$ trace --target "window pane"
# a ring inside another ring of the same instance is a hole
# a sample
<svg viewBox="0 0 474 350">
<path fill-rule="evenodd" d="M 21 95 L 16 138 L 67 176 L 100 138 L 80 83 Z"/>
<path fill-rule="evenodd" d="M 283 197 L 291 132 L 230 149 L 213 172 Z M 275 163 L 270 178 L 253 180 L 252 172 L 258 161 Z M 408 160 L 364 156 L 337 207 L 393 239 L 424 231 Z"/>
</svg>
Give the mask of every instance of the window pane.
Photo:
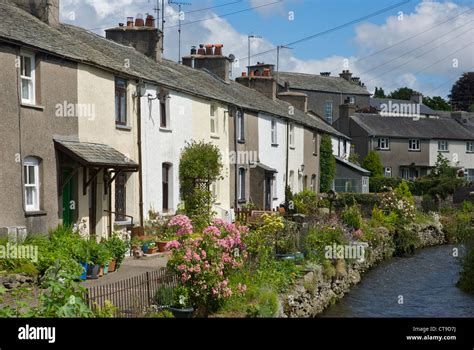
<svg viewBox="0 0 474 350">
<path fill-rule="evenodd" d="M 22 76 L 31 77 L 31 59 L 30 57 L 22 56 L 21 63 L 22 65 L 21 70 L 21 74 Z"/>
<path fill-rule="evenodd" d="M 125 122 L 126 120 L 126 100 L 125 95 L 121 95 L 120 98 L 121 105 L 120 108 L 120 120 L 121 122 Z"/>
<path fill-rule="evenodd" d="M 116 93 L 115 98 L 115 111 L 116 121 L 120 121 L 119 110 L 119 97 Z"/>
<path fill-rule="evenodd" d="M 26 205 L 29 206 L 33 206 L 34 204 L 34 191 L 35 191 L 34 187 L 26 187 Z"/>
<path fill-rule="evenodd" d="M 33 166 L 28 166 L 28 179 L 27 183 L 33 185 L 36 183 L 35 180 L 35 167 Z"/>
<path fill-rule="evenodd" d="M 22 79 L 21 83 L 22 85 L 22 99 L 26 100 L 30 100 L 30 81 L 26 80 L 27 79 Z"/>
</svg>

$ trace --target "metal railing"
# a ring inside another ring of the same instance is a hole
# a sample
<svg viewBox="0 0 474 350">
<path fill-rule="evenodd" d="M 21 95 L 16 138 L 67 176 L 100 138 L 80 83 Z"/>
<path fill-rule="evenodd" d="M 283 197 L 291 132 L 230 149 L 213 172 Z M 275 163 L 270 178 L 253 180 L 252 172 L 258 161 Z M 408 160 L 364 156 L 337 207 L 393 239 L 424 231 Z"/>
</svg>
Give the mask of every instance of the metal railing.
<svg viewBox="0 0 474 350">
<path fill-rule="evenodd" d="M 90 308 L 95 312 L 99 309 L 103 309 L 107 301 L 111 302 L 115 308 L 115 317 L 141 317 L 145 315 L 150 306 L 154 304 L 154 297 L 158 289 L 164 287 L 176 287 L 178 284 L 177 276 L 171 273 L 164 267 L 159 270 L 147 272 L 133 277 L 108 284 L 87 288 L 84 297 Z"/>
</svg>

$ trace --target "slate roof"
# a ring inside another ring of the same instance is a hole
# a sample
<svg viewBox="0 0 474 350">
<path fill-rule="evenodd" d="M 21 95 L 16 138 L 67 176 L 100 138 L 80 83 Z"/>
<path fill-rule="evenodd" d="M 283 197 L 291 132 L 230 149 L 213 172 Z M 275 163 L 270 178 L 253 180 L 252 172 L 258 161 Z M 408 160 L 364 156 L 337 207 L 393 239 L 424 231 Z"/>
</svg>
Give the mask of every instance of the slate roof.
<svg viewBox="0 0 474 350">
<path fill-rule="evenodd" d="M 418 118 L 418 119 L 407 117 L 384 117 L 377 114 L 371 114 L 357 113 L 350 118 L 361 127 L 368 132 L 369 136 L 380 136 L 400 138 L 438 139 L 455 140 L 474 140 L 474 134 L 465 128 L 453 119 L 443 118 Z"/>
<path fill-rule="evenodd" d="M 55 139 L 54 141 L 59 149 L 72 157 L 84 165 L 89 166 L 119 168 L 125 168 L 138 169 L 138 164 L 131 160 L 126 156 L 112 147 L 103 144 L 79 142 L 75 141 L 68 141 Z"/>
<path fill-rule="evenodd" d="M 278 78 L 280 85 L 284 86 L 285 81 L 289 83 L 290 89 L 294 89 L 326 92 L 350 94 L 357 94 L 370 95 L 366 88 L 349 82 L 343 78 L 336 76 L 324 76 L 311 74 L 287 72 L 278 72 Z"/>
<path fill-rule="evenodd" d="M 130 47 L 119 44 L 79 27 L 63 24 L 56 27 L 51 27 L 28 13 L 11 4 L 0 1 L 0 38 L 18 44 L 22 44 L 82 63 L 96 66 L 129 76 L 137 77 L 149 82 L 153 82 L 165 87 L 201 97 L 239 106 L 245 109 L 291 119 L 306 126 L 318 129 L 324 132 L 343 137 L 347 137 L 322 120 L 317 120 L 298 110 L 292 115 L 288 114 L 290 104 L 280 100 L 273 101 L 257 91 L 246 87 L 232 81 L 227 83 L 216 77 L 201 70 L 195 69 L 164 59 L 158 63 Z"/>
<path fill-rule="evenodd" d="M 395 99 L 383 98 L 370 98 L 370 105 L 371 107 L 375 107 L 377 110 L 381 110 L 381 105 L 386 104 L 388 105 L 390 100 L 392 104 L 392 105 L 397 104 L 403 105 L 404 104 L 413 104 L 416 102 L 411 101 Z M 423 104 L 420 104 L 420 114 L 425 115 L 438 115 L 438 113 L 429 107 Z"/>
<path fill-rule="evenodd" d="M 369 175 L 372 173 L 366 169 L 361 167 L 356 164 L 353 163 L 338 156 L 335 156 L 337 163 L 338 161 L 341 165 L 349 167 L 358 172 L 364 175 Z"/>
</svg>

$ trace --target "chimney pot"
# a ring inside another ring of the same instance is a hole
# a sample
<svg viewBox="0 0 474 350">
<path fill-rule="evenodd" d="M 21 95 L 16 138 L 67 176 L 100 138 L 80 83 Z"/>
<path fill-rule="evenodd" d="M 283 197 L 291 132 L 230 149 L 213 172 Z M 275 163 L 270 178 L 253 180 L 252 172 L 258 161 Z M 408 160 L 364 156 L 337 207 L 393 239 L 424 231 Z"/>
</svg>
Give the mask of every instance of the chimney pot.
<svg viewBox="0 0 474 350">
<path fill-rule="evenodd" d="M 224 45 L 222 44 L 215 44 L 214 46 L 215 48 L 214 55 L 218 56 L 222 56 L 222 49 Z"/>
<path fill-rule="evenodd" d="M 270 69 L 266 68 L 263 70 L 263 76 L 266 77 L 270 77 Z"/>
<path fill-rule="evenodd" d="M 206 44 L 208 45 L 205 45 L 206 50 L 205 54 L 208 55 L 213 55 L 213 51 L 214 45 L 210 44 Z"/>
<path fill-rule="evenodd" d="M 151 15 L 147 15 L 146 20 L 146 24 L 144 24 L 148 27 L 154 27 L 155 25 L 155 20 L 153 16 Z"/>
<path fill-rule="evenodd" d="M 199 47 L 198 51 L 197 52 L 198 55 L 205 55 L 206 53 L 205 49 L 204 48 L 204 44 L 200 44 Z"/>
<path fill-rule="evenodd" d="M 132 27 L 134 26 L 134 17 L 127 17 L 127 27 L 131 28 Z"/>
<path fill-rule="evenodd" d="M 139 14 L 137 14 L 135 22 L 135 26 L 138 27 L 143 27 L 145 24 L 143 17 L 143 15 Z"/>
<path fill-rule="evenodd" d="M 242 72 L 242 77 L 246 77 L 247 75 L 247 73 L 246 72 Z"/>
<path fill-rule="evenodd" d="M 190 54 L 192 55 L 196 55 L 197 51 L 196 46 L 192 46 L 191 49 Z"/>
</svg>

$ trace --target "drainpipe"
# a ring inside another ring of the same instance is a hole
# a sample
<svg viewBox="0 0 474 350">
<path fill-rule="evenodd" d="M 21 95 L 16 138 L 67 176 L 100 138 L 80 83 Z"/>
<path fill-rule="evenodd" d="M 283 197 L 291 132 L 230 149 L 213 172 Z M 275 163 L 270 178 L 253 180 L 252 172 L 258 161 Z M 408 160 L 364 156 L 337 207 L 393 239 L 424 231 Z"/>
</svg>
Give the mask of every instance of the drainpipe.
<svg viewBox="0 0 474 350">
<path fill-rule="evenodd" d="M 234 164 L 234 211 L 237 211 L 238 207 L 238 171 L 237 164 Z M 238 111 L 236 105 L 235 107 L 235 111 L 236 112 L 232 113 L 234 118 L 234 152 L 237 152 L 237 117 L 236 115 Z M 235 156 L 234 159 L 236 159 Z"/>
<path fill-rule="evenodd" d="M 143 189 L 142 156 L 142 136 L 141 113 L 141 89 L 143 82 L 140 78 L 137 85 L 138 89 L 136 96 L 138 98 L 137 109 L 138 118 L 137 119 L 137 131 L 138 159 L 139 171 L 138 169 L 139 185 L 139 220 L 141 228 L 144 224 L 143 211 Z"/>
</svg>

